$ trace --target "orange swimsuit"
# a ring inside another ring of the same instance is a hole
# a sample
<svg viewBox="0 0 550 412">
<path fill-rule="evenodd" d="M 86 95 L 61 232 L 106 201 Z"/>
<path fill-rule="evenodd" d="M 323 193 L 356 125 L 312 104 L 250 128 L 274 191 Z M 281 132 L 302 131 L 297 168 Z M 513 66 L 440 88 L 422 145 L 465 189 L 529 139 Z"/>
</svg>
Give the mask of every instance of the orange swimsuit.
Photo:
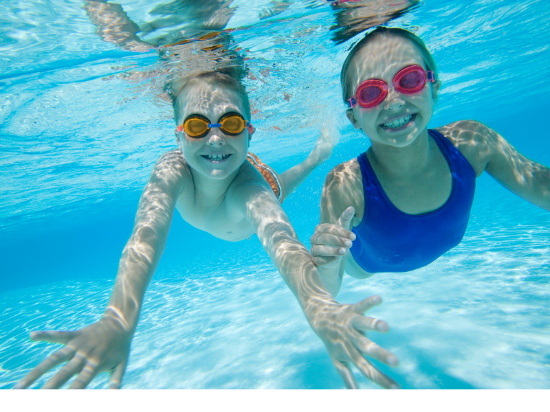
<svg viewBox="0 0 550 412">
<path fill-rule="evenodd" d="M 254 154 L 249 152 L 247 155 L 247 160 L 261 173 L 264 178 L 269 184 L 280 203 L 284 200 L 284 188 L 276 172 L 272 168 L 265 164 L 261 162 L 259 158 Z"/>
</svg>

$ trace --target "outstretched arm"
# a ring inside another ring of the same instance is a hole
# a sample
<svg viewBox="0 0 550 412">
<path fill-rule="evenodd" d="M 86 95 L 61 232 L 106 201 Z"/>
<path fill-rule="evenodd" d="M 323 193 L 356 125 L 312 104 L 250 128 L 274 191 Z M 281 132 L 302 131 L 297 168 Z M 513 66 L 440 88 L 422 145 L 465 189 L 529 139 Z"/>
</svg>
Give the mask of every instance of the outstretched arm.
<svg viewBox="0 0 550 412">
<path fill-rule="evenodd" d="M 312 172 L 317 167 L 330 158 L 335 143 L 338 139 L 338 136 L 336 136 L 337 130 L 329 130 L 328 126 L 323 126 L 320 136 L 318 139 L 314 148 L 306 160 L 284 172 L 279 175 L 280 178 L 285 190 L 285 198 L 289 196 Z"/>
<path fill-rule="evenodd" d="M 324 343 L 333 362 L 348 388 L 355 388 L 356 384 L 351 371 L 351 365 L 355 365 L 365 377 L 386 388 L 397 388 L 398 384 L 394 380 L 383 374 L 364 358 L 368 356 L 391 366 L 396 366 L 398 361 L 395 355 L 375 344 L 365 336 L 366 332 L 375 331 L 384 333 L 390 330 L 386 322 L 362 315 L 369 309 L 381 303 L 380 296 L 373 296 L 353 305 L 339 304 L 327 290 L 310 254 L 305 247 L 298 239 L 286 215 L 267 184 L 253 183 L 242 187 L 240 193 L 245 200 L 245 215 L 255 228 L 260 241 L 291 290 L 297 298 L 304 313 L 311 327 Z"/>
<path fill-rule="evenodd" d="M 493 152 L 486 166 L 485 170 L 502 185 L 512 192 L 526 200 L 550 212 L 550 169 L 525 157 L 518 152 L 501 136 L 493 130 L 487 128 L 487 139 L 490 146 L 492 146 Z"/>
<path fill-rule="evenodd" d="M 515 150 L 500 134 L 479 122 L 467 120 L 453 123 L 438 129 L 455 144 L 475 170 L 478 176 L 484 171 L 488 172 L 491 176 L 510 191 L 530 202 L 550 212 L 550 169 L 525 157 Z"/>
<path fill-rule="evenodd" d="M 141 197 L 132 235 L 123 251 L 113 291 L 107 307 L 101 319 L 97 322 L 77 331 L 43 331 L 31 333 L 31 340 L 63 344 L 65 346 L 50 356 L 36 367 L 22 380 L 17 384 L 15 388 L 27 388 L 46 372 L 62 363 L 67 362 L 65 366 L 46 382 L 43 388 L 59 388 L 75 375 L 78 375 L 69 388 L 85 388 L 97 374 L 109 370 L 113 371 L 110 384 L 110 388 L 118 388 L 125 370 L 131 342 L 138 320 L 144 293 L 157 266 L 164 249 L 177 198 L 182 189 L 182 174 L 185 168 L 180 153 L 174 151 L 163 155 L 156 164 Z"/>
</svg>

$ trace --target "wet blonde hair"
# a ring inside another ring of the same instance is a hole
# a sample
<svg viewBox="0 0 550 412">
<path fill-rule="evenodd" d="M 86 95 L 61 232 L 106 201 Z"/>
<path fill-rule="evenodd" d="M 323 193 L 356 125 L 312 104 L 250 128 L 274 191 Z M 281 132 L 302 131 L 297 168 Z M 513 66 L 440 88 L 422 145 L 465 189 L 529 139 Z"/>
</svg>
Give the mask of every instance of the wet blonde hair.
<svg viewBox="0 0 550 412">
<path fill-rule="evenodd" d="M 181 76 L 170 82 L 167 86 L 167 92 L 171 99 L 174 112 L 174 118 L 177 124 L 178 120 L 178 115 L 181 111 L 181 101 L 177 98 L 187 86 L 201 82 L 206 82 L 216 84 L 234 91 L 241 98 L 244 110 L 243 116 L 250 122 L 251 116 L 251 111 L 248 96 L 246 90 L 240 81 L 229 75 L 218 71 L 212 71 L 210 72 L 206 72 L 194 73 L 187 76 Z"/>
<path fill-rule="evenodd" d="M 357 52 L 367 45 L 370 42 L 379 37 L 397 36 L 409 40 L 421 52 L 427 71 L 432 71 L 434 74 L 434 79 L 438 81 L 438 70 L 434 59 L 423 41 L 415 34 L 407 30 L 399 28 L 390 28 L 381 26 L 366 34 L 364 38 L 356 44 L 354 46 L 348 55 L 342 67 L 341 74 L 342 96 L 344 103 L 347 103 L 353 94 L 351 81 L 348 71 L 350 64 Z"/>
</svg>

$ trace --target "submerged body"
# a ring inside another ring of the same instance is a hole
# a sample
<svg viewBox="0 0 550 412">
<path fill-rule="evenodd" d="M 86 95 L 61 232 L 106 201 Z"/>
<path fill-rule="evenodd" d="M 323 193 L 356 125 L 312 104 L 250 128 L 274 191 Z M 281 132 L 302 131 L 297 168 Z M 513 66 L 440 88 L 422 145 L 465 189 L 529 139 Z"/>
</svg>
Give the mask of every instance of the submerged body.
<svg viewBox="0 0 550 412">
<path fill-rule="evenodd" d="M 257 159 L 252 158 L 257 167 L 247 160 L 249 143 L 254 130 L 250 122 L 250 108 L 244 88 L 234 79 L 216 72 L 202 74 L 188 81 L 177 93 L 174 108 L 177 130 L 178 149 L 167 152 L 157 161 L 141 196 L 132 235 L 123 251 L 112 295 L 102 319 L 78 331 L 51 331 L 33 332 L 30 339 L 66 345 L 33 369 L 16 387 L 25 389 L 50 369 L 62 363 L 67 362 L 43 387 L 58 388 L 77 375 L 70 388 L 84 388 L 99 372 L 112 371 L 110 387 L 119 388 L 128 360 L 131 340 L 137 325 L 145 291 L 161 258 L 175 210 L 191 225 L 224 240 L 239 241 L 255 234 L 298 301 L 311 327 L 323 341 L 339 373 L 349 361 L 384 387 L 397 387 L 396 382 L 382 375 L 371 372 L 362 354 L 368 354 L 387 364 L 395 365 L 398 361 L 391 353 L 377 346 L 361 334 L 367 331 L 387 332 L 389 326 L 384 322 L 361 315 L 382 301 L 377 295 L 352 305 L 338 304 L 326 289 L 309 252 L 298 239 L 272 187 L 257 169 L 265 170 Z M 307 159 L 280 175 L 280 190 L 288 195 L 320 164 L 330 157 L 333 145 L 331 137 L 324 131 Z M 349 387 L 356 386 L 351 375 L 343 373 L 344 380 Z"/>
<path fill-rule="evenodd" d="M 485 171 L 509 190 L 543 209 L 550 210 L 550 169 L 523 157 L 498 133 L 477 121 L 463 120 L 429 131 L 427 127 L 432 115 L 440 84 L 434 60 L 422 41 L 413 33 L 400 29 L 382 27 L 371 32 L 354 46 L 342 68 L 343 100 L 350 106 L 345 114 L 356 129 L 361 129 L 370 139 L 371 147 L 358 158 L 336 166 L 326 178 L 321 201 L 321 219 L 311 239 L 311 252 L 327 287 L 334 297 L 339 292 L 344 272 L 360 280 L 378 272 L 401 272 L 416 269 L 430 263 L 460 242 L 467 225 L 475 187 L 475 179 Z"/>
<path fill-rule="evenodd" d="M 474 196 L 476 175 L 470 164 L 455 146 L 436 130 L 429 130 L 431 145 L 435 143 L 446 159 L 452 179 L 450 194 L 445 203 L 435 210 L 420 214 L 408 214 L 395 207 L 385 193 L 365 153 L 356 159 L 359 164 L 362 178 L 364 202 L 365 207 L 359 224 L 352 229 L 356 237 L 350 250 L 351 255 L 356 263 L 367 272 L 405 272 L 422 267 L 432 262 L 461 241 L 466 229 Z"/>
<path fill-rule="evenodd" d="M 509 190 L 540 207 L 550 211 L 550 169 L 523 157 L 498 133 L 478 121 L 464 120 L 434 129 L 441 138 L 438 144 L 427 130 L 440 85 L 434 72 L 435 62 L 421 41 L 414 34 L 398 29 L 379 28 L 356 45 L 344 65 L 342 76 L 345 100 L 356 94 L 351 100 L 363 101 L 347 110 L 347 116 L 356 129 L 360 129 L 370 138 L 371 146 L 364 155 L 376 184 L 365 180 L 358 159 L 353 159 L 334 168 L 326 178 L 321 204 L 321 222 L 311 240 L 313 255 L 328 288 L 335 296 L 339 291 L 344 270 L 353 277 L 366 278 L 377 272 L 400 272 L 415 269 L 429 263 L 458 243 L 464 233 L 473 194 L 473 176 L 478 177 L 485 171 Z M 462 179 L 469 181 L 459 195 L 461 199 L 453 199 L 453 182 L 458 183 L 447 158 L 452 152 L 462 171 Z M 409 88 L 414 81 L 399 74 L 418 67 L 416 73 L 427 73 L 426 79 L 417 90 Z M 438 214 L 451 201 L 462 205 L 443 219 L 426 219 L 422 226 L 422 215 Z M 372 90 L 362 94 L 362 86 L 373 84 L 389 84 L 384 95 L 377 96 Z M 363 257 L 360 249 L 370 244 L 370 257 Z M 378 217 L 364 216 L 371 208 L 380 212 Z M 391 241 L 391 236 L 400 237 L 400 232 L 409 238 Z M 436 233 L 432 238 L 421 238 L 429 231 Z M 407 255 L 407 250 L 417 250 L 417 256 Z M 361 236 L 358 246 L 352 245 L 357 236 Z M 448 245 L 430 245 L 430 242 L 444 242 Z M 445 233 L 446 240 L 437 237 L 437 233 Z M 370 199 L 372 186 L 378 192 Z M 417 246 L 428 245 L 425 251 Z M 397 216 L 403 220 L 395 222 Z"/>
</svg>

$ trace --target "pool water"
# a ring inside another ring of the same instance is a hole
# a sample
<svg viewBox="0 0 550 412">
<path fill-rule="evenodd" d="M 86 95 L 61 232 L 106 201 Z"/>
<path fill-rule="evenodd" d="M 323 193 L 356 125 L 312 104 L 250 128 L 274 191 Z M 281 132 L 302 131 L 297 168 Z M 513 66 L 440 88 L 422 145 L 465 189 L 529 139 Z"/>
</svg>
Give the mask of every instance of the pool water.
<svg viewBox="0 0 550 412">
<path fill-rule="evenodd" d="M 122 248 L 130 236 L 140 192 L 157 157 L 174 146 L 172 107 L 159 96 L 159 79 L 139 75 L 163 68 L 157 51 L 127 51 L 102 40 L 78 0 L 16 1 L 0 5 L 1 41 L 0 212 L 0 388 L 10 388 L 56 347 L 27 340 L 31 330 L 80 328 L 101 316 L 112 288 Z M 425 268 L 405 273 L 378 274 L 365 281 L 346 277 L 337 301 L 350 304 L 377 293 L 385 302 L 368 313 L 387 321 L 392 329 L 387 335 L 371 333 L 372 340 L 400 357 L 399 368 L 375 364 L 406 388 L 550 388 L 550 214 L 512 194 L 486 175 L 479 178 L 470 223 L 462 243 Z M 270 261 L 256 237 L 237 243 L 224 242 L 197 230 L 175 216 L 163 258 L 147 292 L 123 384 L 127 388 L 344 388 L 321 342 L 308 325 L 297 302 Z M 306 158 L 319 133 L 319 125 L 328 119 L 338 127 L 341 137 L 330 160 L 315 171 L 283 206 L 305 246 L 319 219 L 319 201 L 325 175 L 336 165 L 366 151 L 369 142 L 347 122 L 340 97 L 339 72 L 347 50 L 356 38 L 337 44 L 333 40 L 334 11 L 326 1 L 252 1 L 231 3 L 234 12 L 226 27 L 233 28 L 231 50 L 241 49 L 250 73 L 244 82 L 250 94 L 256 130 L 250 149 L 279 172 Z M 412 29 L 424 39 L 436 59 L 443 84 L 432 128 L 461 119 L 477 119 L 495 129 L 526 157 L 550 166 L 550 142 L 545 120 L 550 86 L 545 77 L 550 66 L 550 11 L 537 1 L 429 1 L 419 4 L 389 24 Z M 157 2 L 124 0 L 119 3 L 133 21 L 146 21 Z M 90 388 L 105 387 L 107 374 L 95 379 Z M 378 387 L 356 373 L 360 388 Z M 269 18 L 269 7 L 279 10 Z M 37 382 L 44 383 L 53 371 Z"/>
</svg>

